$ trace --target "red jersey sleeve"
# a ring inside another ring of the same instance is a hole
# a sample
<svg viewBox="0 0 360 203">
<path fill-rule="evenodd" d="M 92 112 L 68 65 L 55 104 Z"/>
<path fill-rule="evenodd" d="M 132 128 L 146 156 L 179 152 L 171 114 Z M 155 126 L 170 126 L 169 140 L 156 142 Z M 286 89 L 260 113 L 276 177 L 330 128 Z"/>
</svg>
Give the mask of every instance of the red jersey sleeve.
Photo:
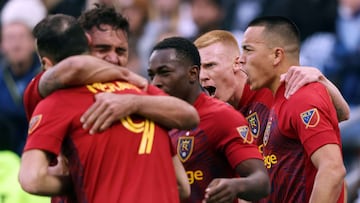
<svg viewBox="0 0 360 203">
<path fill-rule="evenodd" d="M 41 72 L 41 73 L 34 77 L 25 90 L 23 98 L 24 107 L 27 118 L 29 121 L 32 114 L 35 109 L 36 105 L 43 99 L 41 96 L 38 88 L 40 79 L 42 75 L 45 72 Z"/>
<path fill-rule="evenodd" d="M 215 130 L 216 132 L 213 134 L 217 135 L 216 142 L 217 148 L 223 151 L 232 167 L 234 168 L 243 161 L 249 159 L 263 159 L 257 147 L 254 143 L 248 124 L 243 115 L 236 111 L 230 106 L 224 106 L 224 108 L 219 111 L 222 115 L 215 115 L 213 123 L 217 123 Z"/>
<path fill-rule="evenodd" d="M 292 102 L 294 104 L 289 106 L 297 106 L 293 110 L 288 112 L 294 112 L 291 116 L 291 125 L 295 126 L 297 132 L 300 139 L 304 146 L 306 151 L 309 156 L 320 147 L 326 144 L 336 144 L 340 145 L 340 138 L 337 119 L 336 112 L 332 103 L 329 95 L 326 89 L 322 84 L 318 83 L 313 83 L 302 89 L 296 96 Z"/>
<path fill-rule="evenodd" d="M 29 125 L 28 136 L 24 149 L 24 151 L 32 149 L 38 149 L 47 151 L 57 155 L 60 151 L 63 140 L 68 131 L 68 127 L 70 126 L 72 116 L 65 112 L 72 112 L 62 108 L 66 105 L 58 105 L 62 98 L 59 98 L 57 93 L 55 93 L 51 95 L 45 100 L 42 100 L 36 107 L 30 121 Z"/>
</svg>

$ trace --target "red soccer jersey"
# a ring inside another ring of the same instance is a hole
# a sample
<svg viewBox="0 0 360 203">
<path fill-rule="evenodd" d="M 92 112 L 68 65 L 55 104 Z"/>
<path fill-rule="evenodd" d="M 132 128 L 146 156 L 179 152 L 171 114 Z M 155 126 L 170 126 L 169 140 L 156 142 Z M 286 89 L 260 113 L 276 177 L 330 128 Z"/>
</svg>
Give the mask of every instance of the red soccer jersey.
<svg viewBox="0 0 360 203">
<path fill-rule="evenodd" d="M 242 96 L 237 108 L 239 112 L 241 112 L 246 118 L 249 124 L 251 134 L 254 138 L 255 142 L 259 147 L 260 152 L 262 152 L 262 144 L 263 136 L 266 126 L 269 114 L 270 109 L 272 104 L 273 98 L 272 94 L 270 90 L 266 88 L 261 89 L 256 91 L 250 90 L 250 87 L 247 83 L 244 87 Z"/>
<path fill-rule="evenodd" d="M 34 77 L 25 90 L 23 98 L 25 112 L 28 120 L 30 120 L 32 114 L 35 109 L 36 105 L 43 99 L 40 94 L 38 87 L 40 79 L 44 72 L 44 71 Z"/>
<path fill-rule="evenodd" d="M 337 144 L 341 147 L 340 135 L 338 126 L 338 122 L 335 110 L 325 87 L 319 83 L 312 83 L 301 88 L 288 100 L 284 97 L 285 85 L 281 85 L 275 96 L 274 104 L 271 110 L 263 141 L 264 145 L 264 155 L 265 165 L 268 170 L 272 186 L 271 194 L 261 202 L 282 202 L 286 203 L 291 202 L 308 202 L 310 197 L 317 171 L 310 158 L 313 152 L 325 144 Z M 344 202 L 344 197 L 342 192 L 338 202 Z"/>
<path fill-rule="evenodd" d="M 183 163 L 191 185 L 191 196 L 188 202 L 195 203 L 201 202 L 204 198 L 205 189 L 214 178 L 232 178 L 236 177 L 235 167 L 240 163 L 245 160 L 254 158 L 262 160 L 262 156 L 257 149 L 257 146 L 251 143 L 251 137 L 247 123 L 244 117 L 229 105 L 223 102 L 208 96 L 203 93 L 196 99 L 194 106 L 200 115 L 200 123 L 197 128 L 190 131 L 184 131 L 174 130 L 169 133 L 174 147 L 176 147 L 178 156 Z"/>
<path fill-rule="evenodd" d="M 144 94 L 139 89 L 132 85 L 124 82 L 112 82 L 110 83 L 96 83 L 83 87 L 60 90 L 53 93 L 39 103 L 35 110 L 30 123 L 29 134 L 25 150 L 36 149 L 44 150 L 57 155 L 61 150 L 68 157 L 76 195 L 79 202 L 155 202 L 179 202 L 179 198 L 172 158 L 174 154 L 171 150 L 170 140 L 167 132 L 149 120 L 136 116 L 127 117 L 104 132 L 90 136 L 87 131 L 83 129 L 79 119 L 93 102 L 95 93 L 104 91 L 117 93 Z"/>
</svg>

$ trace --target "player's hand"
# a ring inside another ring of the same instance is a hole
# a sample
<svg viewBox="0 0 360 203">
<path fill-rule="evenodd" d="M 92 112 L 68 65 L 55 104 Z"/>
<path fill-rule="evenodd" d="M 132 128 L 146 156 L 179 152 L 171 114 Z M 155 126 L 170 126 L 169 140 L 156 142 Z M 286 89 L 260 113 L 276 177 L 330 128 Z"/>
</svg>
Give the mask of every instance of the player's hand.
<svg viewBox="0 0 360 203">
<path fill-rule="evenodd" d="M 64 155 L 60 154 L 57 157 L 57 161 L 56 165 L 48 167 L 48 172 L 50 175 L 61 176 L 68 176 L 69 174 L 69 170 L 68 161 L 66 157 Z"/>
<path fill-rule="evenodd" d="M 95 95 L 95 101 L 92 105 L 82 116 L 80 120 L 83 124 L 83 129 L 90 129 L 90 135 L 95 133 L 100 132 L 110 127 L 113 122 L 118 121 L 122 118 L 127 116 L 131 114 L 136 110 L 134 104 L 135 99 L 133 98 L 137 95 L 127 94 L 116 94 L 104 92 Z"/>
<path fill-rule="evenodd" d="M 287 72 L 281 75 L 280 80 L 281 82 L 285 82 L 285 87 L 286 87 L 284 96 L 288 99 L 289 97 L 295 93 L 298 89 L 307 84 L 313 82 L 320 81 L 320 80 L 323 76 L 323 75 L 317 68 L 304 66 L 291 66 Z"/>
<path fill-rule="evenodd" d="M 235 189 L 236 188 L 235 183 L 232 179 L 214 179 L 209 185 L 205 191 L 205 196 L 203 202 L 204 203 L 232 203 L 237 197 L 237 193 Z"/>
<path fill-rule="evenodd" d="M 132 72 L 129 72 L 129 74 L 127 78 L 126 77 L 126 81 L 136 86 L 144 91 L 146 91 L 146 90 L 148 86 L 148 80 L 145 78 Z"/>
</svg>

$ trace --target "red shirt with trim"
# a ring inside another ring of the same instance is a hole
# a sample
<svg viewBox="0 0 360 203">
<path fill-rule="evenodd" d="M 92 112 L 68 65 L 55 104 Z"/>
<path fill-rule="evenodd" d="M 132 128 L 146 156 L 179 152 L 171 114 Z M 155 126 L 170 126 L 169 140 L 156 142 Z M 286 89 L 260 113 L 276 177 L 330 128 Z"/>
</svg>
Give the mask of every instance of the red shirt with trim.
<svg viewBox="0 0 360 203">
<path fill-rule="evenodd" d="M 262 157 L 258 150 L 256 145 L 252 143 L 251 137 L 247 123 L 244 117 L 231 106 L 214 98 L 210 97 L 203 93 L 201 93 L 193 105 L 198 111 L 200 118 L 200 122 L 197 128 L 190 131 L 171 130 L 170 135 L 173 146 L 177 149 L 177 153 L 187 172 L 191 188 L 191 196 L 189 200 L 184 202 L 199 203 L 204 199 L 204 194 L 205 190 L 211 181 L 216 178 L 232 178 L 237 177 L 235 169 L 238 164 L 247 159 L 258 159 L 262 160 Z"/>
<path fill-rule="evenodd" d="M 308 202 L 312 191 L 315 178 L 317 171 L 311 160 L 311 155 L 319 148 L 327 144 L 337 144 L 341 149 L 341 143 L 336 112 L 326 88 L 321 83 L 311 83 L 301 88 L 288 100 L 284 97 L 285 85 L 281 85 L 276 93 L 274 103 L 270 113 L 269 119 L 263 141 L 265 165 L 268 170 L 272 184 L 271 194 L 260 202 L 282 202 L 286 203 L 293 202 Z M 344 193 L 342 192 L 338 202 L 344 202 Z"/>
<path fill-rule="evenodd" d="M 258 146 L 262 146 L 262 142 L 264 133 L 266 126 L 270 110 L 273 100 L 273 96 L 270 90 L 266 88 L 261 89 L 256 91 L 251 90 L 249 85 L 247 83 L 244 87 L 243 93 L 237 109 L 245 116 L 249 124 L 251 134 L 254 138 L 255 142 Z M 259 152 L 262 152 L 261 148 Z"/>
<path fill-rule="evenodd" d="M 44 72 L 44 71 L 34 77 L 28 85 L 24 92 L 23 99 L 24 107 L 26 115 L 28 120 L 30 120 L 32 114 L 35 109 L 36 105 L 44 98 L 40 95 L 39 89 L 38 88 L 40 79 Z"/>
</svg>

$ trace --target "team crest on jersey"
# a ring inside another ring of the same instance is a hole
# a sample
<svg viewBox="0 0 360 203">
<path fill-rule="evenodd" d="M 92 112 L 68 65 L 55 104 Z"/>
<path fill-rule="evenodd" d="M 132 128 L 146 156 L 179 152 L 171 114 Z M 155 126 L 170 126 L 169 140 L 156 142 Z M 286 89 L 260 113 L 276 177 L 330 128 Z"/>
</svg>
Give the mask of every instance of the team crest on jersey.
<svg viewBox="0 0 360 203">
<path fill-rule="evenodd" d="M 249 124 L 250 130 L 253 136 L 253 137 L 257 138 L 259 133 L 260 124 L 259 119 L 257 113 L 258 112 L 255 112 L 251 114 L 246 118 Z"/>
<path fill-rule="evenodd" d="M 263 145 L 266 146 L 268 142 L 270 134 L 270 131 L 272 123 L 271 120 L 269 120 L 266 126 L 266 127 L 263 138 Z"/>
<path fill-rule="evenodd" d="M 179 137 L 178 141 L 177 152 L 178 155 L 180 160 L 183 162 L 187 161 L 190 157 L 192 153 L 194 145 L 194 137 L 190 136 L 185 136 L 183 137 Z"/>
<path fill-rule="evenodd" d="M 320 116 L 317 109 L 315 108 L 308 110 L 300 114 L 300 116 L 302 120 L 305 125 L 305 128 L 314 127 L 316 127 L 320 121 Z"/>
<path fill-rule="evenodd" d="M 30 121 L 29 123 L 28 134 L 32 133 L 38 126 L 40 124 L 42 117 L 41 113 L 40 115 L 33 116 Z"/>
<path fill-rule="evenodd" d="M 239 126 L 241 127 L 237 127 L 236 129 L 238 132 L 240 136 L 244 141 L 244 143 L 252 143 L 253 141 L 253 137 L 250 133 L 249 135 L 249 127 L 247 126 Z"/>
</svg>

